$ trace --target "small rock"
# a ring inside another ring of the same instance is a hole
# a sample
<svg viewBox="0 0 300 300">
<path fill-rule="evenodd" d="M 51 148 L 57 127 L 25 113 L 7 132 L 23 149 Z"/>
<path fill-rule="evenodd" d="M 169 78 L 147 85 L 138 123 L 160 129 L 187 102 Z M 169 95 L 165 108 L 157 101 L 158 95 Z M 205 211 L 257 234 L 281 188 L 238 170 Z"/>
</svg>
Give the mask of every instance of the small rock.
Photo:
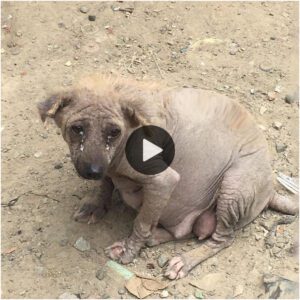
<svg viewBox="0 0 300 300">
<path fill-rule="evenodd" d="M 118 294 L 123 295 L 127 292 L 126 291 L 124 288 L 120 288 L 118 291 Z"/>
<path fill-rule="evenodd" d="M 90 250 L 90 243 L 87 241 L 82 237 L 81 237 L 75 242 L 74 247 L 80 251 L 84 252 L 85 251 Z"/>
<path fill-rule="evenodd" d="M 42 152 L 40 150 L 38 153 L 37 151 L 34 155 L 35 158 L 40 158 L 42 156 Z"/>
<path fill-rule="evenodd" d="M 274 101 L 276 98 L 276 93 L 274 92 L 268 92 L 267 94 L 269 102 L 270 101 Z"/>
<path fill-rule="evenodd" d="M 267 108 L 263 106 L 261 106 L 260 111 L 259 111 L 262 116 L 267 110 Z"/>
<path fill-rule="evenodd" d="M 68 243 L 68 239 L 63 239 L 59 241 L 59 245 L 63 247 L 67 245 Z"/>
<path fill-rule="evenodd" d="M 282 143 L 276 143 L 276 145 L 275 145 L 277 153 L 279 153 L 283 152 L 287 149 L 287 145 Z"/>
<path fill-rule="evenodd" d="M 201 291 L 198 289 L 196 289 L 194 293 L 195 298 L 200 299 L 204 299 L 204 295 L 203 295 L 202 291 Z"/>
<path fill-rule="evenodd" d="M 274 90 L 276 93 L 280 93 L 282 91 L 282 87 L 280 85 L 276 85 L 274 89 Z"/>
<path fill-rule="evenodd" d="M 169 296 L 169 292 L 167 290 L 163 290 L 160 294 L 160 298 L 167 298 Z"/>
<path fill-rule="evenodd" d="M 263 298 L 276 299 L 280 298 L 281 299 L 297 299 L 299 296 L 299 287 L 297 282 L 275 275 L 269 274 L 265 274 L 263 278 L 263 282 L 265 287 L 266 293 Z"/>
<path fill-rule="evenodd" d="M 255 94 L 255 89 L 250 89 L 250 94 L 253 94 L 251 95 Z"/>
<path fill-rule="evenodd" d="M 264 71 L 265 72 L 271 72 L 272 70 L 272 66 L 266 63 L 261 63 L 259 66 L 260 70 Z"/>
<path fill-rule="evenodd" d="M 17 31 L 16 34 L 17 37 L 21 37 L 22 36 L 22 32 L 21 31 Z"/>
<path fill-rule="evenodd" d="M 241 285 L 237 285 L 234 290 L 234 292 L 233 296 L 236 297 L 242 294 L 244 290 L 243 286 Z"/>
<path fill-rule="evenodd" d="M 60 299 L 80 299 L 74 294 L 72 294 L 67 292 L 62 294 L 57 298 Z"/>
<path fill-rule="evenodd" d="M 71 61 L 67 61 L 65 64 L 65 66 L 69 67 L 73 65 L 72 64 Z"/>
<path fill-rule="evenodd" d="M 238 49 L 236 48 L 232 49 L 229 51 L 230 56 L 231 55 L 236 55 L 236 54 L 238 51 Z"/>
<path fill-rule="evenodd" d="M 158 259 L 157 261 L 159 266 L 159 267 L 163 268 L 166 264 L 168 261 L 168 257 L 163 254 L 161 254 Z"/>
<path fill-rule="evenodd" d="M 282 127 L 282 123 L 277 121 L 275 121 L 275 123 L 274 121 L 272 125 L 273 127 L 274 128 L 278 130 L 280 130 Z"/>
<path fill-rule="evenodd" d="M 292 95 L 288 94 L 287 94 L 284 99 L 286 103 L 291 104 L 296 101 L 295 100 L 295 99 Z"/>
<path fill-rule="evenodd" d="M 95 21 L 96 20 L 96 16 L 94 15 L 89 15 L 88 18 L 89 21 Z"/>
<path fill-rule="evenodd" d="M 61 163 L 56 163 L 54 166 L 55 169 L 59 169 L 63 168 L 63 164 Z"/>
<path fill-rule="evenodd" d="M 80 12 L 85 14 L 90 10 L 85 6 L 81 6 L 80 8 Z"/>
<path fill-rule="evenodd" d="M 96 274 L 96 278 L 99 280 L 103 280 L 105 278 L 106 274 L 106 269 L 104 268 L 97 270 Z"/>
</svg>

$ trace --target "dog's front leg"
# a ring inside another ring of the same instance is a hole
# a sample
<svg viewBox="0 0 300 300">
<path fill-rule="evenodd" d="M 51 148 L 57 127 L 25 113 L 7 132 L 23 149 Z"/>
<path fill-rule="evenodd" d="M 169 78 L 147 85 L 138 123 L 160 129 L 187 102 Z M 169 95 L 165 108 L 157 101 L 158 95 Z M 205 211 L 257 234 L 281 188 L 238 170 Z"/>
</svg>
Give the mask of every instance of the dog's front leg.
<svg viewBox="0 0 300 300">
<path fill-rule="evenodd" d="M 176 171 L 169 167 L 163 172 L 153 176 L 149 176 L 141 178 L 140 182 L 143 186 L 143 203 L 134 222 L 133 231 L 130 237 L 115 243 L 106 249 L 106 254 L 111 258 L 119 261 L 125 264 L 130 263 L 139 252 L 151 235 L 153 230 L 157 225 L 163 210 L 169 202 L 172 193 L 180 179 L 179 175 Z"/>
<path fill-rule="evenodd" d="M 93 224 L 99 222 L 104 215 L 107 211 L 110 205 L 110 203 L 114 186 L 111 179 L 108 177 L 106 177 L 102 180 L 93 182 L 93 188 L 87 193 L 82 201 L 83 205 L 76 211 L 73 217 L 75 221 L 84 223 Z"/>
</svg>

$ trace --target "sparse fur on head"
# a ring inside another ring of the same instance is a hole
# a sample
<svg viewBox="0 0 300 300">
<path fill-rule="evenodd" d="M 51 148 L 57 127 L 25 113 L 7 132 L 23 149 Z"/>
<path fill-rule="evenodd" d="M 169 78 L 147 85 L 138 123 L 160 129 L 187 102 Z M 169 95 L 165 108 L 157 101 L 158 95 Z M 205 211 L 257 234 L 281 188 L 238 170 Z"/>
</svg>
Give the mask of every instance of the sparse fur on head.
<svg viewBox="0 0 300 300">
<path fill-rule="evenodd" d="M 60 127 L 64 138 L 68 144 L 70 149 L 72 159 L 79 174 L 86 178 L 97 179 L 101 176 L 90 176 L 90 168 L 92 167 L 103 175 L 118 152 L 117 150 L 123 147 L 130 130 L 140 126 L 151 124 L 155 124 L 160 125 L 165 118 L 165 104 L 167 98 L 164 92 L 166 89 L 156 84 L 148 82 L 140 82 L 130 79 L 100 75 L 93 75 L 82 78 L 73 87 L 68 90 L 56 93 L 43 102 L 39 103 L 38 108 L 42 121 L 45 121 L 47 117 L 53 118 L 58 126 Z M 105 131 L 120 131 L 120 136 L 113 138 L 108 135 Z M 76 139 L 76 131 L 78 131 L 78 136 Z M 81 127 L 85 129 L 80 132 Z"/>
</svg>

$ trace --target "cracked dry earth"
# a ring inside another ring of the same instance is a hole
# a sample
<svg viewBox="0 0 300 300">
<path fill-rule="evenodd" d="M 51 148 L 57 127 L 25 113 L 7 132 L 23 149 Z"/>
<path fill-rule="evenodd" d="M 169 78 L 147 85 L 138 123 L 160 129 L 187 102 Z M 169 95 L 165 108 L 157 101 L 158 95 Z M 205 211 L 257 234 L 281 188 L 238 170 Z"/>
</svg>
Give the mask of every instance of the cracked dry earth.
<svg viewBox="0 0 300 300">
<path fill-rule="evenodd" d="M 35 104 L 46 97 L 47 93 L 57 87 L 69 86 L 82 73 L 101 72 L 119 73 L 139 79 L 162 80 L 168 85 L 191 86 L 215 90 L 238 99 L 255 117 L 269 143 L 274 174 L 281 172 L 293 177 L 298 177 L 298 2 L 275 3 L 243 2 L 210 3 L 200 2 L 121 2 L 2 2 L 2 100 L 2 274 L 2 298 L 56 298 L 70 294 L 80 298 L 133 298 L 131 294 L 124 290 L 124 281 L 117 279 L 109 269 L 98 279 L 96 274 L 107 261 L 103 249 L 117 240 L 129 234 L 135 213 L 118 201 L 98 225 L 78 224 L 70 217 L 80 205 L 83 196 L 91 183 L 78 178 L 70 161 L 67 148 L 58 130 L 52 125 L 45 129 L 39 119 Z M 170 283 L 163 295 L 160 290 L 148 297 L 192 298 L 200 295 L 190 282 L 209 278 L 211 284 L 202 291 L 204 298 L 249 298 L 264 297 L 263 274 L 274 274 L 298 281 L 297 237 L 298 218 L 293 223 L 277 226 L 272 246 L 266 244 L 266 238 L 271 227 L 283 215 L 267 210 L 247 227 L 239 231 L 234 244 L 196 268 L 184 279 Z M 163 253 L 168 258 L 197 246 L 197 240 L 187 240 L 145 249 L 135 261 L 126 267 L 133 272 L 140 272 L 161 278 L 162 270 L 156 263 Z M 73 245 L 81 236 L 90 244 L 86 251 L 78 251 Z M 290 193 L 277 183 L 276 188 L 282 194 Z M 113 7 L 132 8 L 131 12 L 118 10 Z M 88 15 L 96 16 L 95 21 L 89 21 Z M 81 13 L 82 5 L 87 9 L 87 13 Z"/>
</svg>

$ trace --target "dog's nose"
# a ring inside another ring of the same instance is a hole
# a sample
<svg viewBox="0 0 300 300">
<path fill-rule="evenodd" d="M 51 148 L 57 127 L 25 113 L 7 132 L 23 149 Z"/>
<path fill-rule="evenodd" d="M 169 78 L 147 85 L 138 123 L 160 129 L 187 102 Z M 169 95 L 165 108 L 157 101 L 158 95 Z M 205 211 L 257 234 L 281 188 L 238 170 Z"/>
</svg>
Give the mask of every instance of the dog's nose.
<svg viewBox="0 0 300 300">
<path fill-rule="evenodd" d="M 88 169 L 86 173 L 88 179 L 93 179 L 98 180 L 96 179 L 101 179 L 103 175 L 103 167 L 99 165 L 95 164 L 91 164 Z"/>
</svg>

